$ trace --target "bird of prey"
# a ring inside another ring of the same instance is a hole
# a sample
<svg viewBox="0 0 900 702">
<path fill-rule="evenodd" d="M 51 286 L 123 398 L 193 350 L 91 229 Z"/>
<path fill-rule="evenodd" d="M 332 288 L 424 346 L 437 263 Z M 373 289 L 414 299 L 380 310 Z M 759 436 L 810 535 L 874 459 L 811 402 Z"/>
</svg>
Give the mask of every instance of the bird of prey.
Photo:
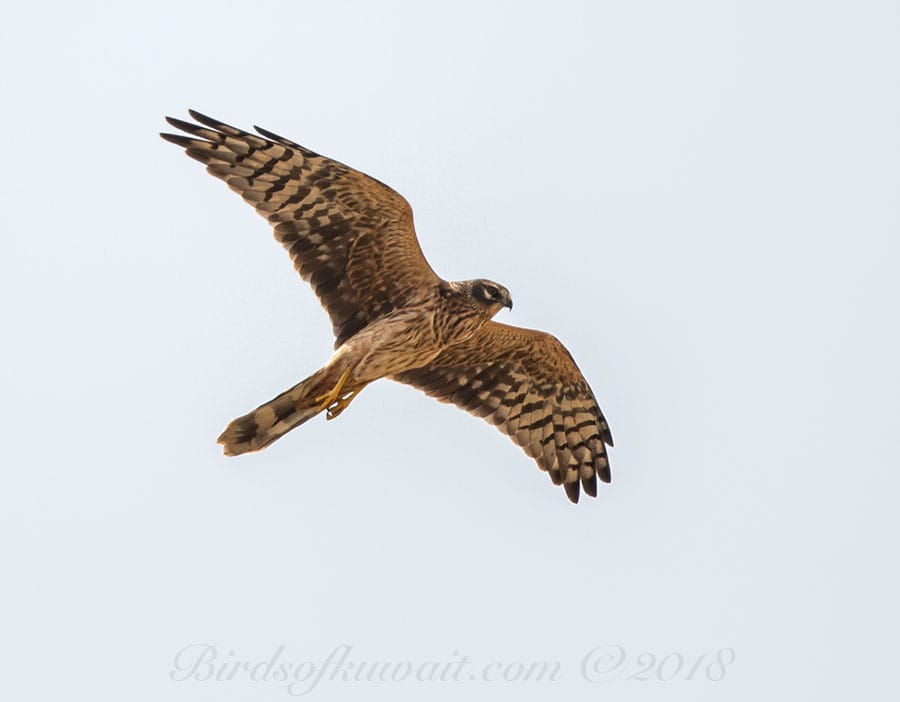
<svg viewBox="0 0 900 702">
<path fill-rule="evenodd" d="M 553 335 L 491 321 L 497 312 L 513 305 L 506 287 L 484 278 L 451 283 L 440 278 L 428 264 L 416 238 L 411 207 L 403 197 L 382 182 L 257 126 L 254 135 L 191 110 L 190 115 L 198 124 L 169 117 L 167 122 L 187 135 L 161 133 L 162 138 L 181 147 L 256 209 L 274 228 L 275 238 L 287 249 L 300 276 L 310 283 L 330 318 L 336 338 L 333 355 L 323 368 L 253 411 L 232 421 L 218 439 L 227 456 L 263 449 L 289 431 L 324 411 L 329 419 L 335 419 L 368 384 L 383 377 L 404 383 L 489 421 L 519 445 L 557 485 L 562 484 L 570 501 L 577 502 L 581 491 L 596 497 L 598 480 L 611 481 L 605 445 L 613 446 L 610 431 L 593 393 L 569 352 Z"/>
</svg>

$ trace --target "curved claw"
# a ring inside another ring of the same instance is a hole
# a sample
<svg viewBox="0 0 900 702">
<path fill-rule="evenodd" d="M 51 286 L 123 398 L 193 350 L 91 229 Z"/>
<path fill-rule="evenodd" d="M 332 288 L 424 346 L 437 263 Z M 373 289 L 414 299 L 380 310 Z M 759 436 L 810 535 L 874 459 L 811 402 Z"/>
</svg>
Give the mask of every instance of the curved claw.
<svg viewBox="0 0 900 702">
<path fill-rule="evenodd" d="M 327 408 L 326 420 L 333 420 L 341 414 L 359 394 L 365 386 L 363 386 L 355 390 L 350 392 L 339 398 Z"/>
<path fill-rule="evenodd" d="M 341 375 L 338 381 L 331 391 L 325 394 L 315 398 L 315 401 L 320 403 L 318 407 L 318 411 L 321 411 L 330 407 L 337 402 L 346 381 L 350 374 L 351 368 L 346 368 Z"/>
</svg>

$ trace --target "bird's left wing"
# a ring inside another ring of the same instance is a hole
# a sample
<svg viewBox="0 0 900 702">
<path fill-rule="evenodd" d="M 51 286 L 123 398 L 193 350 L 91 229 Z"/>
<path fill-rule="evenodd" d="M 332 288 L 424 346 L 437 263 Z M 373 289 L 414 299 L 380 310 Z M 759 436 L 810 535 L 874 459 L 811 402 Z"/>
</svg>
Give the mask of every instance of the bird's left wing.
<svg viewBox="0 0 900 702">
<path fill-rule="evenodd" d="M 387 185 L 341 163 L 315 153 L 294 142 L 258 127 L 256 136 L 192 110 L 190 114 L 200 125 L 169 117 L 166 121 L 188 135 L 160 134 L 163 138 L 184 148 L 188 155 L 207 165 L 208 172 L 227 183 L 272 224 L 277 240 L 287 249 L 300 276 L 311 284 L 331 319 L 338 346 L 373 321 L 441 282 L 426 260 L 415 235 L 412 211 L 406 200 Z"/>
<path fill-rule="evenodd" d="M 548 472 L 554 484 L 563 484 L 571 502 L 578 502 L 581 487 L 590 496 L 597 495 L 597 476 L 604 482 L 610 482 L 610 470 L 605 445 L 614 445 L 607 423 L 587 382 L 566 348 L 553 336 L 543 332 L 491 322 L 486 323 L 471 339 L 445 350 L 427 366 L 392 376 L 394 380 L 414 386 L 441 401 L 451 403 L 492 423 L 535 459 L 541 469 Z"/>
</svg>

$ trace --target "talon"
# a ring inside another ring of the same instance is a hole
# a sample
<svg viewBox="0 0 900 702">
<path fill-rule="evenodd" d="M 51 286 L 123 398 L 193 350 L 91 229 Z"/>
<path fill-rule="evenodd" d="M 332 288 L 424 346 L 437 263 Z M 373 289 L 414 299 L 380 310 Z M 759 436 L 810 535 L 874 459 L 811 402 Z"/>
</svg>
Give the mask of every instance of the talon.
<svg viewBox="0 0 900 702">
<path fill-rule="evenodd" d="M 350 375 L 351 369 L 347 368 L 342 374 L 334 387 L 330 392 L 315 398 L 315 401 L 320 403 L 318 411 L 324 410 L 335 404 L 347 379 Z"/>
<path fill-rule="evenodd" d="M 327 409 L 326 419 L 330 420 L 334 419 L 342 413 L 350 403 L 357 393 L 352 393 L 340 398 Z"/>
<path fill-rule="evenodd" d="M 349 405 L 361 391 L 366 386 L 364 386 L 356 390 L 352 391 L 337 399 L 333 404 L 328 407 L 326 417 L 327 420 L 332 420 L 339 416 Z"/>
</svg>

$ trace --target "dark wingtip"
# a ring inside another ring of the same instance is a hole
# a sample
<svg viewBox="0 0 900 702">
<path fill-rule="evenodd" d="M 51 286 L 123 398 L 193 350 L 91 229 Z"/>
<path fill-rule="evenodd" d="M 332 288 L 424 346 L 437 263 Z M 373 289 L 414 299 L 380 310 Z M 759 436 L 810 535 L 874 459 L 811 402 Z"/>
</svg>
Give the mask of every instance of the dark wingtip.
<svg viewBox="0 0 900 702">
<path fill-rule="evenodd" d="M 606 421 L 605 421 L 601 415 L 601 420 L 603 420 L 601 426 L 601 433 L 604 443 L 611 447 L 615 446 L 614 445 L 613 438 L 609 427 Z"/>
<path fill-rule="evenodd" d="M 591 497 L 596 498 L 597 496 L 597 475 L 595 471 L 590 477 L 586 477 L 582 479 L 582 486 L 584 493 Z"/>
<path fill-rule="evenodd" d="M 572 503 L 577 504 L 579 500 L 580 492 L 580 485 L 577 480 L 572 482 L 564 484 L 565 490 L 568 498 Z"/>
<path fill-rule="evenodd" d="M 289 141 L 281 136 L 271 131 L 258 126 L 259 125 L 254 125 L 253 127 L 256 132 L 265 137 L 272 140 L 277 141 Z"/>
<path fill-rule="evenodd" d="M 181 119 L 169 116 L 166 116 L 165 119 L 167 123 L 176 128 L 190 133 L 194 133 L 200 128 L 194 124 Z"/>
<path fill-rule="evenodd" d="M 218 122 L 210 117 L 194 109 L 189 109 L 188 112 L 190 116 L 199 122 L 208 126 L 214 126 Z"/>
<path fill-rule="evenodd" d="M 191 144 L 193 140 L 189 137 L 162 132 L 159 133 L 160 137 L 169 142 L 175 144 L 184 148 L 188 148 Z"/>
<path fill-rule="evenodd" d="M 595 465 L 595 469 L 601 481 L 608 484 L 611 482 L 611 476 L 610 467 L 608 458 L 600 459 L 604 461 L 604 464 L 600 466 Z"/>
</svg>

